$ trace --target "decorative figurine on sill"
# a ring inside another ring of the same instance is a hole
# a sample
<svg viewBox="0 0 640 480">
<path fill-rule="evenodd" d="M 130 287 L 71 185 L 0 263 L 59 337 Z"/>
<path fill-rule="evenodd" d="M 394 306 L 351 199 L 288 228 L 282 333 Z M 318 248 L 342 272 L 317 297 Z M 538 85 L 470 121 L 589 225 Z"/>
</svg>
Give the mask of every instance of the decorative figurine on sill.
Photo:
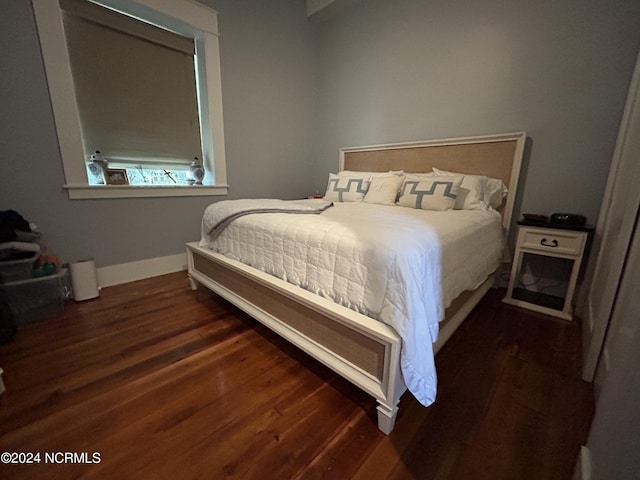
<svg viewBox="0 0 640 480">
<path fill-rule="evenodd" d="M 189 170 L 187 173 L 187 180 L 190 185 L 201 185 L 205 174 L 205 170 L 203 165 L 201 161 L 195 156 L 194 159 L 190 165 Z"/>
<path fill-rule="evenodd" d="M 108 162 L 103 157 L 99 150 L 95 150 L 93 154 L 91 154 L 87 167 L 91 177 L 89 183 L 93 185 L 101 185 L 105 184 L 104 173 L 104 168 L 108 167 Z"/>
</svg>

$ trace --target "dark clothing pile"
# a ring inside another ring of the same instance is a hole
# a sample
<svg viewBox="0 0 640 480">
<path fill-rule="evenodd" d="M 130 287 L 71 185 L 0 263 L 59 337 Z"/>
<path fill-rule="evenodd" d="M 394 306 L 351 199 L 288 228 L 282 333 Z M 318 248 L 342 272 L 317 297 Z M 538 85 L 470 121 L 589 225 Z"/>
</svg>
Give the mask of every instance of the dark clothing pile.
<svg viewBox="0 0 640 480">
<path fill-rule="evenodd" d="M 34 257 L 38 257 L 40 253 L 40 245 L 35 241 L 40 238 L 40 234 L 32 230 L 32 225 L 17 212 L 13 210 L 7 210 L 5 211 L 0 211 L 0 261 L 19 260 Z"/>
<path fill-rule="evenodd" d="M 40 245 L 35 241 L 40 238 L 40 234 L 33 231 L 32 225 L 17 212 L 13 210 L 0 211 L 0 344 L 11 342 L 17 331 L 16 319 L 6 297 L 2 282 L 4 275 L 2 268 L 4 262 L 5 267 L 10 267 L 12 261 L 27 259 L 37 259 L 40 255 Z"/>
</svg>

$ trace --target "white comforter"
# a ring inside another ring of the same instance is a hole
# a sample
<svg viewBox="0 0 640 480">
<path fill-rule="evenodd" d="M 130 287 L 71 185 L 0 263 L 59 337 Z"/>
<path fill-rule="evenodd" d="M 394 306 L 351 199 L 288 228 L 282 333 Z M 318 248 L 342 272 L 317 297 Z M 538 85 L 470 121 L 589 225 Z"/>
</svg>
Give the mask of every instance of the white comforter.
<svg viewBox="0 0 640 480">
<path fill-rule="evenodd" d="M 259 269 L 392 326 L 402 339 L 401 369 L 407 387 L 423 405 L 430 405 L 435 399 L 437 382 L 432 345 L 438 337 L 438 322 L 443 319 L 444 309 L 463 291 L 476 288 L 496 269 L 502 258 L 503 238 L 499 213 L 492 211 L 449 210 L 444 212 L 354 202 L 336 204 L 319 215 L 301 215 L 282 213 L 269 213 L 244 216 L 233 221 L 214 241 L 203 228 L 200 246 L 206 247 Z"/>
</svg>

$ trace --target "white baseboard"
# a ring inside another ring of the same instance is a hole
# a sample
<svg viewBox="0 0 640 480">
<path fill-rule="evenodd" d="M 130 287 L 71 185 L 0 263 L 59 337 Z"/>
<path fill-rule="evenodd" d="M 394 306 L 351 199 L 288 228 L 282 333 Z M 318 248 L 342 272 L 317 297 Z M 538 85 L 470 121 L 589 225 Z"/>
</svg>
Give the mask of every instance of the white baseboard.
<svg viewBox="0 0 640 480">
<path fill-rule="evenodd" d="M 97 269 L 98 284 L 100 288 L 121 284 L 143 279 L 175 272 L 186 270 L 186 253 L 178 254 L 132 262 L 128 263 L 103 267 Z"/>
</svg>

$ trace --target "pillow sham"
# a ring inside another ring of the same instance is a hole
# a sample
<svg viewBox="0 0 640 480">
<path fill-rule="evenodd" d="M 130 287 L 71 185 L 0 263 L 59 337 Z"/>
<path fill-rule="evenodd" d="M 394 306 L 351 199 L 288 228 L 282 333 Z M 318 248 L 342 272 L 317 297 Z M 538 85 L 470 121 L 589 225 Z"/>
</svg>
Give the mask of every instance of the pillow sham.
<svg viewBox="0 0 640 480">
<path fill-rule="evenodd" d="M 400 205 L 419 209 L 444 211 L 445 210 L 453 209 L 455 205 L 458 191 L 463 179 L 461 176 L 431 176 L 407 175 L 402 186 L 398 203 Z"/>
<path fill-rule="evenodd" d="M 485 199 L 485 194 L 487 183 L 487 177 L 478 175 L 469 175 L 458 173 L 442 171 L 434 167 L 433 171 L 436 177 L 447 176 L 463 176 L 463 178 L 456 201 L 455 209 L 464 210 L 484 210 L 488 208 L 488 204 Z"/>
<path fill-rule="evenodd" d="M 359 176 L 351 175 L 343 175 L 330 173 L 326 191 L 324 199 L 328 201 L 339 202 L 351 202 L 362 201 L 368 190 L 371 176 L 365 172 L 364 175 L 360 174 Z"/>
<path fill-rule="evenodd" d="M 479 209 L 486 208 L 487 205 L 493 208 L 497 208 L 501 206 L 504 198 L 507 195 L 508 191 L 502 180 L 480 175 L 467 175 L 459 173 L 441 170 L 433 166 L 433 171 L 436 176 L 449 176 L 464 175 L 467 180 L 463 181 L 462 188 L 470 190 L 470 198 L 464 200 L 466 206 L 462 209 Z M 476 204 L 478 197 L 485 205 L 480 208 L 476 208 L 480 205 Z M 482 186 L 482 194 L 478 194 L 476 190 L 481 182 Z"/>
<path fill-rule="evenodd" d="M 508 195 L 508 190 L 506 186 L 502 180 L 491 178 L 487 178 L 487 188 L 485 191 L 485 199 L 489 204 L 492 207 L 496 209 L 502 205 L 504 198 Z"/>
<path fill-rule="evenodd" d="M 387 205 L 394 205 L 397 199 L 399 190 L 403 182 L 404 177 L 393 174 L 389 174 L 384 176 L 375 176 L 371 178 L 371 180 L 368 191 L 364 198 L 364 202 Z"/>
</svg>

